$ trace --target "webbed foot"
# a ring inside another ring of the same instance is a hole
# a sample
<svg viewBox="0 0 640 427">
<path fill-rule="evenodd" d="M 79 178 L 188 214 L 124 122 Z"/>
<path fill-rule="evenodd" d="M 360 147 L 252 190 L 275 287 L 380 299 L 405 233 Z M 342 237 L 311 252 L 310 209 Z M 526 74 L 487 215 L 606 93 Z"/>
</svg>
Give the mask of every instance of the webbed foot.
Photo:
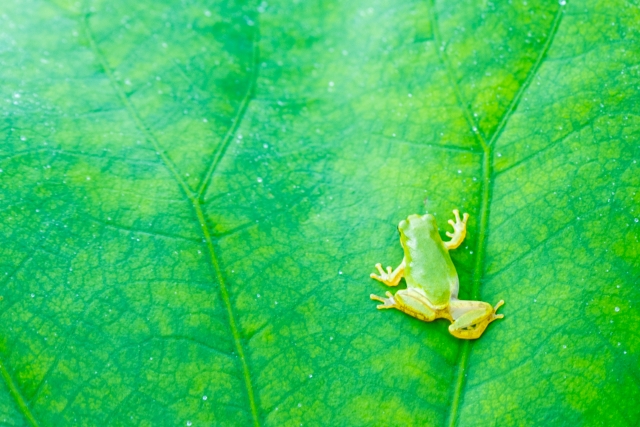
<svg viewBox="0 0 640 427">
<path fill-rule="evenodd" d="M 379 276 L 374 273 L 370 274 L 370 277 L 383 283 L 389 286 L 397 286 L 403 276 L 405 264 L 404 259 L 403 262 L 394 270 L 389 266 L 386 271 L 383 269 L 381 264 L 377 263 L 375 266 L 379 273 Z"/>
<path fill-rule="evenodd" d="M 454 233 L 446 232 L 446 235 L 452 239 L 448 242 L 444 242 L 445 245 L 449 250 L 457 248 L 463 241 L 466 235 L 466 224 L 469 217 L 469 213 L 464 213 L 461 220 L 459 210 L 455 209 L 454 208 L 453 212 L 455 219 L 455 223 L 452 219 L 447 222 L 454 228 Z"/>
<path fill-rule="evenodd" d="M 504 300 L 500 300 L 494 307 L 493 313 L 491 321 L 495 320 L 496 319 L 500 319 L 504 318 L 504 314 L 496 314 L 497 310 L 503 305 L 504 305 Z"/>
<path fill-rule="evenodd" d="M 476 339 L 480 337 L 490 323 L 497 319 L 501 319 L 505 316 L 501 314 L 496 314 L 496 312 L 504 303 L 504 301 L 500 301 L 494 306 L 484 302 L 478 301 L 464 301 L 459 300 L 452 304 L 455 320 L 449 327 L 450 333 L 454 336 L 461 339 Z"/>
<path fill-rule="evenodd" d="M 371 294 L 370 297 L 373 301 L 374 300 L 384 303 L 382 305 L 378 305 L 376 309 L 386 309 L 395 308 L 397 304 L 393 297 L 392 293 L 387 291 L 386 294 L 388 298 L 383 298 L 374 294 Z"/>
</svg>

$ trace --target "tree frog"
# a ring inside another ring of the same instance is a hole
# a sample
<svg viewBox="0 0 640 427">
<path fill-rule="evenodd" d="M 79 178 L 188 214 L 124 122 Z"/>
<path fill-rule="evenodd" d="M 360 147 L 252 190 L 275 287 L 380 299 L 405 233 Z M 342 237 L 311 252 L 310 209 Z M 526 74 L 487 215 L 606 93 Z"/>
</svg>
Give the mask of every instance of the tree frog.
<svg viewBox="0 0 640 427">
<path fill-rule="evenodd" d="M 371 294 L 369 298 L 383 303 L 377 309 L 386 309 L 395 308 L 411 316 L 427 322 L 442 318 L 450 320 L 449 332 L 454 336 L 461 339 L 478 339 L 491 322 L 504 316 L 495 312 L 505 302 L 501 300 L 493 307 L 486 302 L 462 300 L 458 300 L 459 281 L 457 273 L 448 251 L 460 246 L 466 235 L 466 224 L 469 216 L 466 212 L 461 220 L 458 209 L 452 211 L 456 220 L 447 221 L 454 228 L 454 233 L 446 232 L 451 241 L 444 242 L 439 235 L 435 217 L 431 214 L 421 215 L 411 215 L 399 223 L 400 242 L 404 251 L 404 259 L 394 271 L 390 266 L 385 272 L 380 263 L 376 264 L 379 275 L 373 274 L 369 276 L 389 286 L 397 286 L 404 276 L 408 288 L 394 293 L 386 292 L 388 299 Z"/>
</svg>

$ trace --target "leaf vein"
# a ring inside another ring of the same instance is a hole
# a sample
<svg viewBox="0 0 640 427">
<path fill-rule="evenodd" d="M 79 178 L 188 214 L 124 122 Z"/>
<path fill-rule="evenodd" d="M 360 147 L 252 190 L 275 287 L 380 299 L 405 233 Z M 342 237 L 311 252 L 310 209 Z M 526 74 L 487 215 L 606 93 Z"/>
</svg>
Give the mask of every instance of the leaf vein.
<svg viewBox="0 0 640 427">
<path fill-rule="evenodd" d="M 257 407 L 254 395 L 252 382 L 239 331 L 236 322 L 226 281 L 223 275 L 208 224 L 201 206 L 199 195 L 206 187 L 201 187 L 196 195 L 188 184 L 183 180 L 176 166 L 164 151 L 159 142 L 150 130 L 144 123 L 130 100 L 118 83 L 105 57 L 98 47 L 88 22 L 89 14 L 85 14 L 81 23 L 92 50 L 97 58 L 116 93 L 128 111 L 135 124 L 153 146 L 167 168 L 185 194 L 187 198 L 191 203 L 201 228 L 210 257 L 210 261 L 219 285 L 220 293 L 227 313 L 229 325 L 242 370 L 249 404 L 254 426 L 260 427 Z M 215 170 L 216 159 L 209 171 Z M 217 159 L 225 152 L 220 151 Z"/>
<path fill-rule="evenodd" d="M 39 425 L 23 396 L 22 393 L 16 384 L 8 370 L 1 356 L 0 357 L 0 372 L 9 391 L 18 407 L 19 411 L 29 423 L 32 427 L 38 427 Z"/>
<path fill-rule="evenodd" d="M 456 98 L 472 133 L 480 144 L 484 151 L 487 151 L 488 145 L 480 129 L 478 124 L 474 118 L 467 102 L 465 102 L 460 87 L 455 79 L 453 70 L 446 56 L 445 46 L 442 40 L 439 28 L 435 2 L 437 0 L 431 0 L 429 9 L 430 11 L 430 17 L 437 55 L 444 67 L 450 84 L 455 92 Z"/>
<path fill-rule="evenodd" d="M 498 126 L 492 136 L 489 142 L 490 146 L 494 145 L 501 135 L 506 125 L 517 108 L 524 93 L 530 85 L 544 61 L 556 35 L 562 19 L 564 7 L 567 6 L 558 6 L 558 9 L 554 18 L 550 32 L 544 45 L 533 66 L 529 71 L 525 80 L 518 90 L 515 96 L 511 102 L 506 112 L 503 116 Z"/>
<path fill-rule="evenodd" d="M 436 0 L 432 0 L 430 7 L 431 18 L 438 57 L 444 65 L 459 102 L 462 108 L 468 123 L 483 149 L 482 166 L 482 179 L 480 209 L 480 217 L 478 223 L 478 240 L 476 244 L 476 255 L 472 281 L 471 298 L 478 299 L 480 286 L 484 273 L 484 264 L 490 207 L 492 198 L 494 178 L 493 169 L 493 147 L 505 128 L 521 99 L 523 94 L 529 86 L 543 62 L 555 36 L 561 20 L 563 8 L 559 7 L 553 22 L 551 30 L 543 48 L 539 54 L 523 83 L 509 105 L 496 130 L 487 143 L 481 130 L 475 121 L 467 103 L 463 101 L 462 93 L 454 77 L 453 71 L 445 55 L 445 46 L 440 36 L 435 5 Z M 467 366 L 469 362 L 472 345 L 472 341 L 465 341 L 459 354 L 458 370 L 455 376 L 453 395 L 447 425 L 453 427 L 457 424 L 458 415 L 463 396 Z"/>
<path fill-rule="evenodd" d="M 252 58 L 252 70 L 244 97 L 228 130 L 218 150 L 215 151 L 208 169 L 197 191 L 197 197 L 200 199 L 206 192 L 210 184 L 214 174 L 221 160 L 224 156 L 231 141 L 233 136 L 237 131 L 244 118 L 250 102 L 255 97 L 255 93 L 259 67 L 259 47 L 260 35 L 257 22 L 254 27 L 253 49 Z"/>
</svg>

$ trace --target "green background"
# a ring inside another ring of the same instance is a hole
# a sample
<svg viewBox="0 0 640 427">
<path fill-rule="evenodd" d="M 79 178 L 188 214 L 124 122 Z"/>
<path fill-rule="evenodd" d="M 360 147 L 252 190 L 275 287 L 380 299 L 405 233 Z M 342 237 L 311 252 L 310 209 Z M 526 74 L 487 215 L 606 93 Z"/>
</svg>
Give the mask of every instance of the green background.
<svg viewBox="0 0 640 427">
<path fill-rule="evenodd" d="M 5 0 L 0 5 L 0 296 L 0 423 L 4 426 L 409 426 L 638 425 L 640 418 L 640 290 L 640 9 L 637 1 L 414 1 L 380 0 L 228 1 L 172 0 L 145 1 Z M 468 238 L 452 255 L 461 279 L 461 297 L 504 302 L 505 319 L 492 323 L 480 340 L 465 343 L 449 335 L 446 321 L 424 323 L 396 311 L 378 312 L 368 294 L 387 290 L 369 277 L 376 262 L 397 265 L 403 257 L 395 225 L 410 213 L 435 212 L 443 231 L 454 207 L 470 214 Z"/>
</svg>

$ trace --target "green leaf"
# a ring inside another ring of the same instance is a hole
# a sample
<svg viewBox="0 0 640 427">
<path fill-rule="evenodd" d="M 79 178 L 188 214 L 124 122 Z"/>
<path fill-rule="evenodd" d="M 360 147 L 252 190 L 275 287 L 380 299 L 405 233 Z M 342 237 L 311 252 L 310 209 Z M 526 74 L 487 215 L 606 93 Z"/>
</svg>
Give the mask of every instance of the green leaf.
<svg viewBox="0 0 640 427">
<path fill-rule="evenodd" d="M 636 425 L 639 419 L 640 157 L 640 11 L 637 2 L 619 0 L 482 2 L 325 0 L 244 2 L 240 1 L 6 0 L 0 6 L 0 353 L 0 421 L 6 426 L 159 426 L 584 425 Z M 444 320 L 426 324 L 397 311 L 377 311 L 368 294 L 387 290 L 369 277 L 376 262 L 395 266 L 402 258 L 395 224 L 411 213 L 435 212 L 444 233 L 453 208 L 471 213 L 467 241 L 452 254 L 461 279 L 461 297 L 494 303 L 503 298 L 505 319 L 493 323 L 477 342 L 453 339 Z"/>
</svg>

